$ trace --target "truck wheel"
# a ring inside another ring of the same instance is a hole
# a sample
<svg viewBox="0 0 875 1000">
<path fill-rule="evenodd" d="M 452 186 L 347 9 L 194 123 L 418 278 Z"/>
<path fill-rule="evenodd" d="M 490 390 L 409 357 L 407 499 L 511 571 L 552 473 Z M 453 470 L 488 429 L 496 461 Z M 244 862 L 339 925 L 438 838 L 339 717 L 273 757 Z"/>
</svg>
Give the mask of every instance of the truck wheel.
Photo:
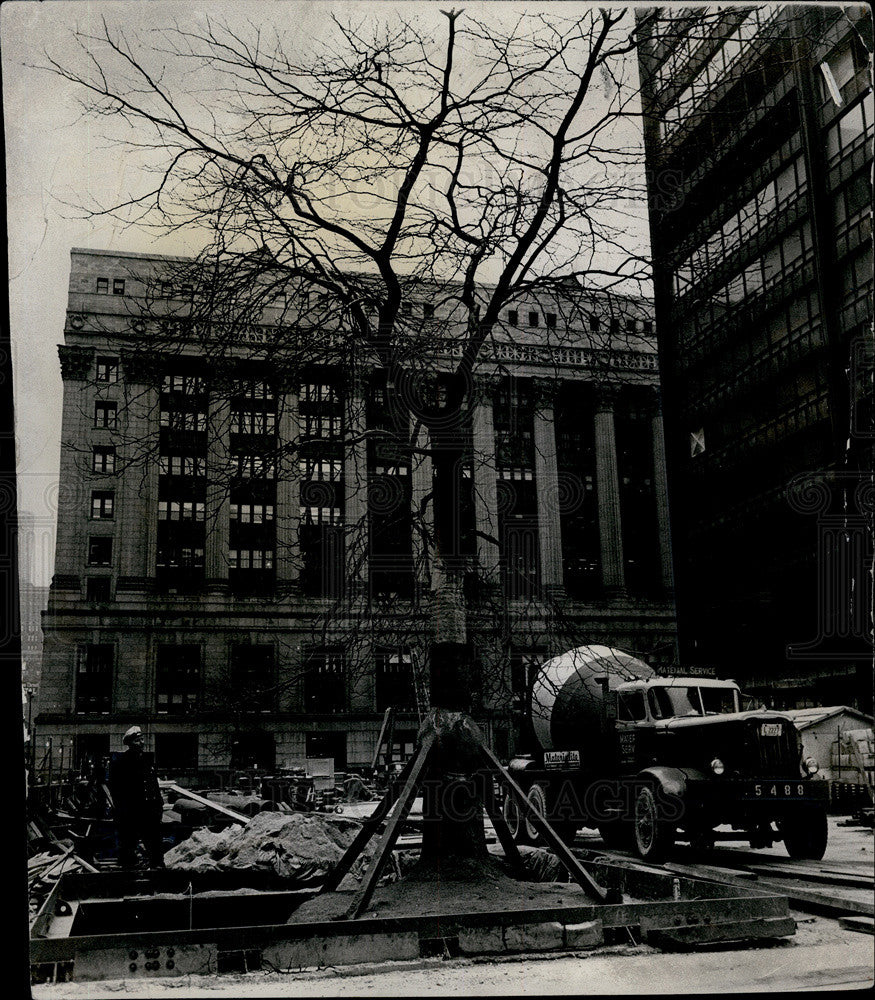
<svg viewBox="0 0 875 1000">
<path fill-rule="evenodd" d="M 530 803 L 534 805 L 546 818 L 547 806 L 546 793 L 544 787 L 538 784 L 534 784 L 529 791 L 527 797 Z M 540 844 L 543 842 L 540 832 L 533 823 L 528 813 L 525 818 L 525 834 L 528 841 L 533 844 Z"/>
<path fill-rule="evenodd" d="M 502 806 L 502 815 L 508 827 L 513 840 L 517 843 L 522 843 L 524 839 L 524 824 L 520 808 L 514 796 L 508 793 L 505 797 Z"/>
<path fill-rule="evenodd" d="M 634 819 L 634 845 L 637 853 L 642 859 L 655 862 L 663 859 L 674 844 L 674 828 L 661 817 L 655 793 L 651 786 L 643 785 L 636 796 Z"/>
<path fill-rule="evenodd" d="M 795 860 L 809 859 L 814 860 L 821 860 L 825 853 L 828 837 L 828 823 L 826 809 L 810 809 L 785 818 L 780 822 L 780 828 L 788 855 Z"/>
</svg>

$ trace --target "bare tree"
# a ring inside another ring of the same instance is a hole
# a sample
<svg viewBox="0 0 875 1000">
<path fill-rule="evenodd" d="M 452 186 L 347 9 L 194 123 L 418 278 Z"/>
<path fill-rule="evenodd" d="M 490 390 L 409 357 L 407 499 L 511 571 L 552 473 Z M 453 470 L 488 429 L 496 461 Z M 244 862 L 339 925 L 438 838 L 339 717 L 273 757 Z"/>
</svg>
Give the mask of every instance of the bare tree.
<svg viewBox="0 0 875 1000">
<path fill-rule="evenodd" d="M 350 386 L 375 369 L 384 372 L 385 420 L 367 428 L 347 413 L 341 427 L 345 447 L 379 447 L 386 462 L 431 457 L 435 477 L 414 518 L 417 557 L 434 593 L 434 636 L 429 655 L 431 703 L 445 710 L 468 710 L 475 674 L 469 639 L 478 628 L 503 632 L 494 589 L 474 600 L 462 590 L 470 553 L 458 511 L 466 468 L 477 459 L 470 423 L 483 359 L 514 343 L 518 333 L 503 318 L 506 306 L 547 295 L 561 317 L 550 335 L 556 344 L 580 342 L 594 295 L 618 309 L 649 274 L 645 257 L 628 243 L 628 221 L 643 190 L 642 152 L 635 128 L 634 29 L 626 11 L 589 9 L 569 16 L 558 10 L 482 20 L 458 10 L 443 11 L 434 32 L 395 13 L 350 24 L 335 20 L 330 38 L 311 53 L 255 26 L 243 33 L 207 21 L 199 32 L 176 27 L 138 41 L 105 24 L 96 34 L 79 33 L 79 56 L 47 57 L 47 68 L 82 87 L 88 112 L 105 120 L 122 145 L 146 163 L 141 186 L 116 203 L 88 208 L 139 227 L 196 232 L 204 247 L 192 262 L 167 263 L 138 302 L 141 335 L 127 338 L 128 365 L 140 369 L 151 358 L 183 357 L 192 341 L 210 363 L 212 397 L 235 395 L 244 341 L 250 380 L 265 370 L 276 385 L 292 387 L 326 360 L 343 366 Z M 288 468 L 304 455 L 301 434 L 281 438 L 273 462 Z M 446 734 L 444 763 L 464 771 L 470 759 Z M 213 437 L 232 410 L 210 406 Z M 411 300 L 428 301 L 429 317 L 408 314 Z M 618 334 L 604 325 L 605 350 L 618 350 Z M 482 827 L 468 836 L 468 850 L 482 849 Z M 397 635 L 398 617 L 387 616 L 386 630 Z M 228 490 L 218 479 L 215 510 Z M 142 449 L 132 461 L 150 461 Z"/>
</svg>

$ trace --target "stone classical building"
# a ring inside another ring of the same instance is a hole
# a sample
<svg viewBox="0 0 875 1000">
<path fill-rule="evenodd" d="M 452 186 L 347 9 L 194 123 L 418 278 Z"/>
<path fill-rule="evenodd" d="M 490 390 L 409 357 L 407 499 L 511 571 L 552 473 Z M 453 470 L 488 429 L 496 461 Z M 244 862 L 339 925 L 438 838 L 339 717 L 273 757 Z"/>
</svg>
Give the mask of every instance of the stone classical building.
<svg viewBox="0 0 875 1000">
<path fill-rule="evenodd" d="M 305 339 L 301 295 L 290 291 L 218 355 L 174 317 L 190 292 L 166 279 L 179 263 L 169 258 L 74 249 L 61 360 L 64 392 L 60 503 L 55 572 L 47 610 L 38 732 L 74 743 L 77 755 L 117 749 L 126 726 L 139 721 L 162 769 L 299 766 L 309 757 L 332 757 L 338 770 L 370 765 L 386 707 L 396 707 L 395 750 L 409 753 L 427 699 L 425 654 L 448 616 L 442 564 L 433 552 L 433 443 L 399 400 L 399 375 L 348 352 L 338 328 L 313 330 Z M 474 404 L 463 429 L 464 455 L 458 479 L 458 601 L 483 672 L 478 715 L 503 756 L 516 746 L 528 670 L 538 659 L 584 642 L 609 642 L 664 664 L 674 658 L 674 626 L 658 380 L 649 302 L 585 293 L 572 281 L 565 289 L 509 306 L 478 365 Z M 429 367 L 446 370 L 460 350 L 452 297 L 418 291 L 400 309 L 413 331 L 429 330 Z"/>
<path fill-rule="evenodd" d="M 872 409 L 873 317 L 872 182 L 873 151 L 872 12 L 864 5 L 771 4 L 760 6 L 666 8 L 639 12 L 640 60 L 648 169 L 657 330 L 663 388 L 681 662 L 714 665 L 778 707 L 843 703 L 871 710 Z"/>
</svg>

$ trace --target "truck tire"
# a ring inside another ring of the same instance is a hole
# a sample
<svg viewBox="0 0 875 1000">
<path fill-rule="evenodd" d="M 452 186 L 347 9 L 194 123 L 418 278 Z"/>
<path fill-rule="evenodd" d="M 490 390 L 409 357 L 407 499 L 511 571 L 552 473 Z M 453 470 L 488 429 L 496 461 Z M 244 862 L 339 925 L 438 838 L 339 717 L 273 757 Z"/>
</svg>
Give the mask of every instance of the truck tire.
<svg viewBox="0 0 875 1000">
<path fill-rule="evenodd" d="M 517 843 L 522 843 L 524 839 L 524 822 L 520 808 L 514 796 L 509 793 L 507 793 L 502 804 L 502 815 L 508 827 L 513 840 Z"/>
<path fill-rule="evenodd" d="M 663 860 L 674 845 L 675 833 L 674 827 L 665 821 L 660 814 L 660 810 L 656 795 L 652 786 L 645 784 L 640 788 L 636 797 L 634 815 L 634 846 L 637 853 L 643 860 L 655 862 Z"/>
<path fill-rule="evenodd" d="M 547 799 L 546 792 L 543 786 L 537 783 L 532 785 L 527 796 L 529 802 L 538 808 L 541 814 L 546 817 L 547 809 Z M 534 844 L 538 844 L 542 843 L 542 838 L 540 832 L 532 822 L 528 814 L 526 815 L 524 824 L 525 828 L 525 835 L 528 842 Z"/>
<path fill-rule="evenodd" d="M 824 856 L 828 838 L 828 822 L 826 809 L 809 809 L 783 819 L 780 824 L 780 829 L 783 836 L 785 848 L 790 858 L 796 860 L 820 860 Z"/>
</svg>

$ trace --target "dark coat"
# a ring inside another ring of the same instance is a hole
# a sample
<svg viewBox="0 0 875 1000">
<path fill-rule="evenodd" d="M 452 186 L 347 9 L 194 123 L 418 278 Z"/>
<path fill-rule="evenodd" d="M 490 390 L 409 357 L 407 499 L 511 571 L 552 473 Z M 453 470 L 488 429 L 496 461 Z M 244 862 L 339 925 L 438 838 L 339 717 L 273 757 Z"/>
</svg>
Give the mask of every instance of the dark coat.
<svg viewBox="0 0 875 1000">
<path fill-rule="evenodd" d="M 125 752 L 114 757 L 109 766 L 109 789 L 112 796 L 115 813 L 118 818 L 133 818 L 139 816 L 150 816 L 163 810 L 163 801 L 153 761 L 152 755 L 129 747 Z"/>
</svg>

